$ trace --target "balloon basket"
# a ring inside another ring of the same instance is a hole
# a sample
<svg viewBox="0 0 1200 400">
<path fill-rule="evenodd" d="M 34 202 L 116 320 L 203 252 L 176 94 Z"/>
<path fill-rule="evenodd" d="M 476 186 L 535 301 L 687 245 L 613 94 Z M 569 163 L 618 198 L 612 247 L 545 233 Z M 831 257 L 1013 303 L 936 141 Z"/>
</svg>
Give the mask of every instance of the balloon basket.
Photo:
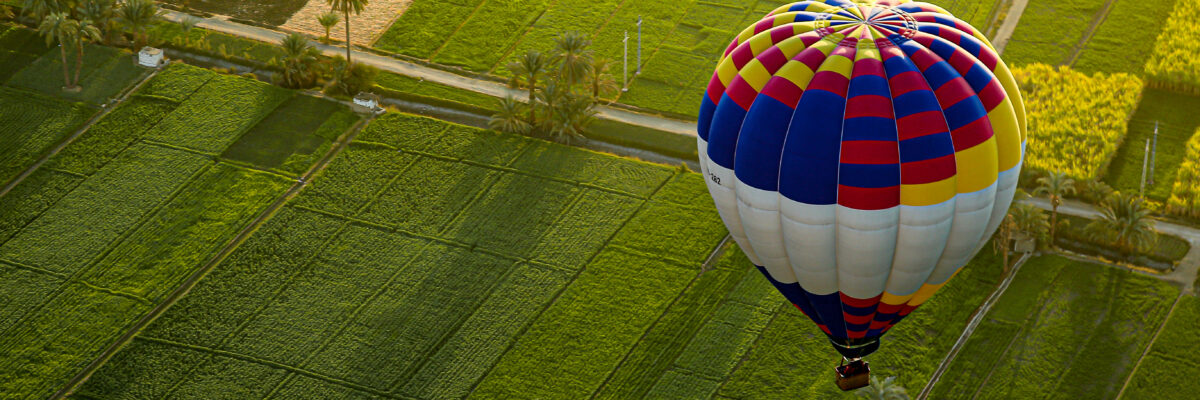
<svg viewBox="0 0 1200 400">
<path fill-rule="evenodd" d="M 836 377 L 835 381 L 838 387 L 844 391 L 848 391 L 858 389 L 870 385 L 870 370 L 867 362 L 860 360 L 852 360 L 849 364 L 845 364 L 845 359 L 843 359 L 843 363 L 835 368 Z"/>
</svg>

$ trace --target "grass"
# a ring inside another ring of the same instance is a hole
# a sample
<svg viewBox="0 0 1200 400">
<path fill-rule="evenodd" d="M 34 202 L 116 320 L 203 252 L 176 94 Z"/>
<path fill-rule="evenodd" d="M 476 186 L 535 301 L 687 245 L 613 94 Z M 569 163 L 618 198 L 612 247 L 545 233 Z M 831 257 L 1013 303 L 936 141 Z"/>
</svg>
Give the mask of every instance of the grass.
<svg viewBox="0 0 1200 400">
<path fill-rule="evenodd" d="M 385 393 L 426 398 L 499 395 L 520 386 L 548 394 L 592 394 L 696 278 L 699 264 L 725 234 L 707 197 L 694 197 L 700 178 L 695 174 L 516 136 L 497 134 L 414 116 L 389 114 L 376 119 L 312 184 L 87 384 L 80 393 L 84 397 L 161 396 L 199 396 L 219 390 L 253 396 L 265 393 L 373 397 Z M 721 299 L 743 275 L 722 278 L 704 298 Z M 218 383 L 234 375 L 243 376 L 235 388 Z M 601 339 L 578 332 L 611 331 Z M 725 261 L 718 268 L 721 274 L 734 274 Z M 679 248 L 674 241 L 683 236 L 692 244 Z M 150 384 L 133 384 L 154 373 Z M 683 220 L 679 227 L 662 228 Z"/>
<path fill-rule="evenodd" d="M 498 110 L 499 100 L 492 96 L 467 90 L 384 71 L 379 74 L 375 82 L 377 90 L 384 96 L 417 101 L 428 104 L 442 104 L 458 109 L 480 112 L 490 112 Z"/>
<path fill-rule="evenodd" d="M 1155 0 L 1137 3 L 1117 1 L 1107 16 L 1084 47 L 1072 67 L 1084 72 L 1103 72 L 1110 73 L 1123 72 L 1141 75 L 1146 62 L 1155 52 L 1155 42 L 1164 28 L 1162 21 L 1169 19 L 1172 7 L 1178 0 Z M 1138 27 L 1138 29 L 1129 29 L 1129 27 Z"/>
<path fill-rule="evenodd" d="M 1184 399 L 1192 397 L 1191 389 L 1195 389 L 1195 383 L 1187 378 L 1200 368 L 1200 360 L 1195 352 L 1182 349 L 1194 349 L 1200 342 L 1200 336 L 1194 328 L 1200 323 L 1200 301 L 1197 297 L 1185 295 L 1179 299 L 1179 303 L 1157 339 L 1127 387 L 1124 398 L 1135 399 Z"/>
<path fill-rule="evenodd" d="M 1124 145 L 1116 153 L 1104 181 L 1116 189 L 1128 193 L 1138 192 L 1141 184 L 1142 167 L 1146 140 L 1153 138 L 1156 121 L 1160 125 L 1153 175 L 1153 184 L 1146 184 L 1146 197 L 1163 202 L 1169 198 L 1179 167 L 1183 163 L 1188 141 L 1200 125 L 1200 115 L 1192 111 L 1200 108 L 1200 96 L 1190 96 L 1157 89 L 1146 89 L 1142 96 L 1142 100 L 1130 121 Z"/>
<path fill-rule="evenodd" d="M 1072 0 L 1064 1 L 1042 0 L 1030 0 L 1021 19 L 1005 49 L 1004 59 L 1011 65 L 1017 66 L 1035 63 L 1061 65 L 1068 61 L 1075 47 L 1082 39 L 1096 14 L 1102 12 L 1106 0 Z M 1055 29 L 1045 29 L 1051 26 Z"/>
<path fill-rule="evenodd" d="M 1055 256 L 1041 256 L 1026 264 L 1008 290 L 999 300 L 935 388 L 933 397 L 943 397 L 956 393 L 976 393 L 979 398 L 1016 398 L 1049 394 L 1053 398 L 1114 398 L 1137 358 L 1149 343 L 1150 338 L 1163 320 L 1177 290 L 1166 283 L 1127 270 L 1073 261 Z"/>
<path fill-rule="evenodd" d="M 1080 217 L 1060 214 L 1058 217 L 1060 222 L 1066 221 L 1066 227 L 1061 229 L 1058 234 L 1058 245 L 1066 247 L 1072 250 L 1117 260 L 1125 258 L 1116 252 L 1109 249 L 1110 246 L 1102 241 L 1096 241 L 1090 238 L 1086 231 L 1086 227 L 1092 220 Z M 1146 259 L 1165 264 L 1164 267 L 1172 267 L 1184 258 L 1190 249 L 1190 244 L 1184 239 L 1167 234 L 1157 233 L 1157 238 L 1152 248 L 1135 253 L 1132 257 L 1134 262 L 1144 262 L 1141 257 Z M 1064 238 L 1070 242 L 1063 242 Z"/>
<path fill-rule="evenodd" d="M 1142 80 L 1126 74 L 1083 74 L 1064 67 L 1055 68 L 1046 65 L 1036 64 L 1015 69 L 1014 74 L 1021 86 L 1028 115 L 1028 128 L 1026 166 L 1036 170 L 1062 172 L 1081 180 L 1101 177 L 1111 162 L 1116 167 L 1125 162 L 1120 153 L 1131 146 L 1120 146 L 1125 139 L 1137 143 L 1136 136 L 1127 139 L 1126 129 L 1130 125 L 1130 116 L 1137 107 L 1142 88 Z M 1064 156 L 1062 149 L 1074 149 L 1068 156 Z M 1134 121 L 1140 120 L 1135 114 Z"/>
<path fill-rule="evenodd" d="M 0 137 L 5 138 L 0 143 L 0 182 L 6 184 L 15 178 L 38 159 L 81 127 L 96 110 L 78 103 L 71 103 L 48 96 L 23 90 L 0 86 L 0 121 L 5 121 L 0 128 Z"/>
<path fill-rule="evenodd" d="M 46 52 L 7 81 L 7 86 L 23 88 L 72 101 L 76 101 L 96 105 L 105 103 L 136 82 L 146 71 L 135 65 L 131 53 L 125 50 L 89 44 L 85 46 L 83 67 L 80 74 L 79 86 L 83 89 L 77 93 L 63 91 L 64 82 L 61 78 L 63 71 L 60 52 L 53 50 Z M 70 74 L 74 77 L 76 59 L 74 54 L 68 54 Z"/>
</svg>

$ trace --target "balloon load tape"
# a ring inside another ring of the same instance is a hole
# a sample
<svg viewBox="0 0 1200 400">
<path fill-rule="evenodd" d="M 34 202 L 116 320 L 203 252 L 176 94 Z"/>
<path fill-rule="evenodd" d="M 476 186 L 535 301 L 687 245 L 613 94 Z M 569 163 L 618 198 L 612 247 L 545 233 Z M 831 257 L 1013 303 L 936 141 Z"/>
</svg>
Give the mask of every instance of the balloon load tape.
<svg viewBox="0 0 1200 400">
<path fill-rule="evenodd" d="M 844 357 L 851 360 L 864 357 L 878 350 L 880 346 L 880 341 L 878 337 L 869 339 L 848 339 L 829 337 L 830 342 L 839 353 Z"/>
</svg>

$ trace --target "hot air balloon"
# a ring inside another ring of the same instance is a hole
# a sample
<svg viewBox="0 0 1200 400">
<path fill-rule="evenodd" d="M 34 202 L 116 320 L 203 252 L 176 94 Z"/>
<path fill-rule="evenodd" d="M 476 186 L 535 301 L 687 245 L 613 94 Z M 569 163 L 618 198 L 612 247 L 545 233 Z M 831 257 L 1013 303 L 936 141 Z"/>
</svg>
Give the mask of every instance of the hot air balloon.
<svg viewBox="0 0 1200 400">
<path fill-rule="evenodd" d="M 783 5 L 740 33 L 720 59 L 702 101 L 698 126 L 700 164 L 715 204 L 732 237 L 777 289 L 821 329 L 854 372 L 839 366 L 838 383 L 845 390 L 866 385 L 868 368 L 860 359 L 880 348 L 880 337 L 928 299 L 985 245 L 1012 203 L 1024 153 L 1025 113 L 1018 87 L 1009 69 L 983 35 L 938 6 L 904 0 L 813 0 Z"/>
</svg>

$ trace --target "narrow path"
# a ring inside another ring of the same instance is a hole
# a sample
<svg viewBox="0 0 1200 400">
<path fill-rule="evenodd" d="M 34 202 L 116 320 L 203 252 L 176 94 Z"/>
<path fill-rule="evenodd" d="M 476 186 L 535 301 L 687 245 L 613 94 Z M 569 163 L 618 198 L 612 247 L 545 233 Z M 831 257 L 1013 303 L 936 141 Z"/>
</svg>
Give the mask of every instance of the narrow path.
<svg viewBox="0 0 1200 400">
<path fill-rule="evenodd" d="M 123 347 L 132 341 L 134 337 L 191 290 L 204 277 L 246 240 L 288 201 L 295 196 L 342 151 L 346 148 L 353 139 L 374 117 L 370 117 L 362 120 L 344 133 L 325 155 L 303 175 L 303 177 L 257 216 L 252 222 L 245 227 L 205 264 L 194 272 L 177 288 L 168 295 L 163 301 L 135 323 L 121 336 L 104 350 L 100 355 L 77 374 L 52 396 L 54 400 L 63 399 L 71 395 L 76 390 Z"/>
<path fill-rule="evenodd" d="M 1022 15 L 1028 4 L 1029 0 L 1013 0 L 1013 1 L 1001 25 L 997 30 L 995 35 L 992 39 L 992 43 L 998 54 L 1003 54 L 1004 50 L 1017 26 Z"/>
<path fill-rule="evenodd" d="M 1190 250 L 1178 264 L 1174 270 L 1169 273 L 1155 276 L 1160 279 L 1176 283 L 1182 287 L 1185 291 L 1190 289 L 1200 271 L 1200 229 L 1159 220 L 1155 220 L 1153 225 L 1156 230 L 1161 233 L 1177 236 L 1187 241 L 1190 245 Z M 1101 212 L 1089 204 L 1073 200 L 1066 200 L 1059 206 L 1058 211 L 1064 214 L 1094 219 L 1100 216 Z M 1046 210 L 1052 210 L 1048 199 L 1032 198 L 1024 201 Z"/>
<path fill-rule="evenodd" d="M 352 49 L 352 56 L 357 61 L 383 70 L 501 98 L 511 96 L 518 100 L 525 99 L 526 92 L 512 89 L 496 82 L 467 77 L 385 56 Z M 692 136 L 697 135 L 695 122 L 672 119 L 629 111 L 613 107 L 601 105 L 597 107 L 598 117 L 625 123 L 680 134 Z M 197 26 L 215 31 L 269 43 L 277 43 L 286 35 L 282 32 L 241 24 L 218 18 L 207 18 L 200 20 Z M 311 41 L 312 45 L 328 56 L 345 54 L 345 48 Z M 188 14 L 167 10 L 162 17 L 169 21 L 178 22 L 189 16 Z"/>
<path fill-rule="evenodd" d="M 148 74 L 144 74 L 140 81 L 126 88 L 122 95 L 113 102 L 107 103 L 103 105 L 101 111 L 92 116 L 86 123 L 70 136 L 62 141 L 6 185 L 0 189 L 0 198 L 5 195 L 25 179 L 31 175 L 53 156 L 57 154 L 68 145 L 90 129 L 92 126 L 126 100 L 133 93 L 157 74 L 160 70 L 153 70 Z"/>
<path fill-rule="evenodd" d="M 1030 258 L 1032 253 L 1026 253 L 1017 261 L 1008 275 L 981 306 L 976 312 L 964 330 L 947 355 L 939 365 L 927 384 L 922 390 L 916 399 L 920 400 L 927 399 L 933 388 L 964 346 L 967 341 L 999 298 L 1006 290 L 1025 262 Z"/>
<path fill-rule="evenodd" d="M 1108 0 L 1102 10 L 1094 17 L 1087 30 L 1076 45 L 1072 49 L 1071 55 L 1065 65 L 1069 66 L 1073 66 L 1080 54 L 1087 44 L 1095 34 L 1099 27 L 1107 18 L 1117 0 Z"/>
</svg>

